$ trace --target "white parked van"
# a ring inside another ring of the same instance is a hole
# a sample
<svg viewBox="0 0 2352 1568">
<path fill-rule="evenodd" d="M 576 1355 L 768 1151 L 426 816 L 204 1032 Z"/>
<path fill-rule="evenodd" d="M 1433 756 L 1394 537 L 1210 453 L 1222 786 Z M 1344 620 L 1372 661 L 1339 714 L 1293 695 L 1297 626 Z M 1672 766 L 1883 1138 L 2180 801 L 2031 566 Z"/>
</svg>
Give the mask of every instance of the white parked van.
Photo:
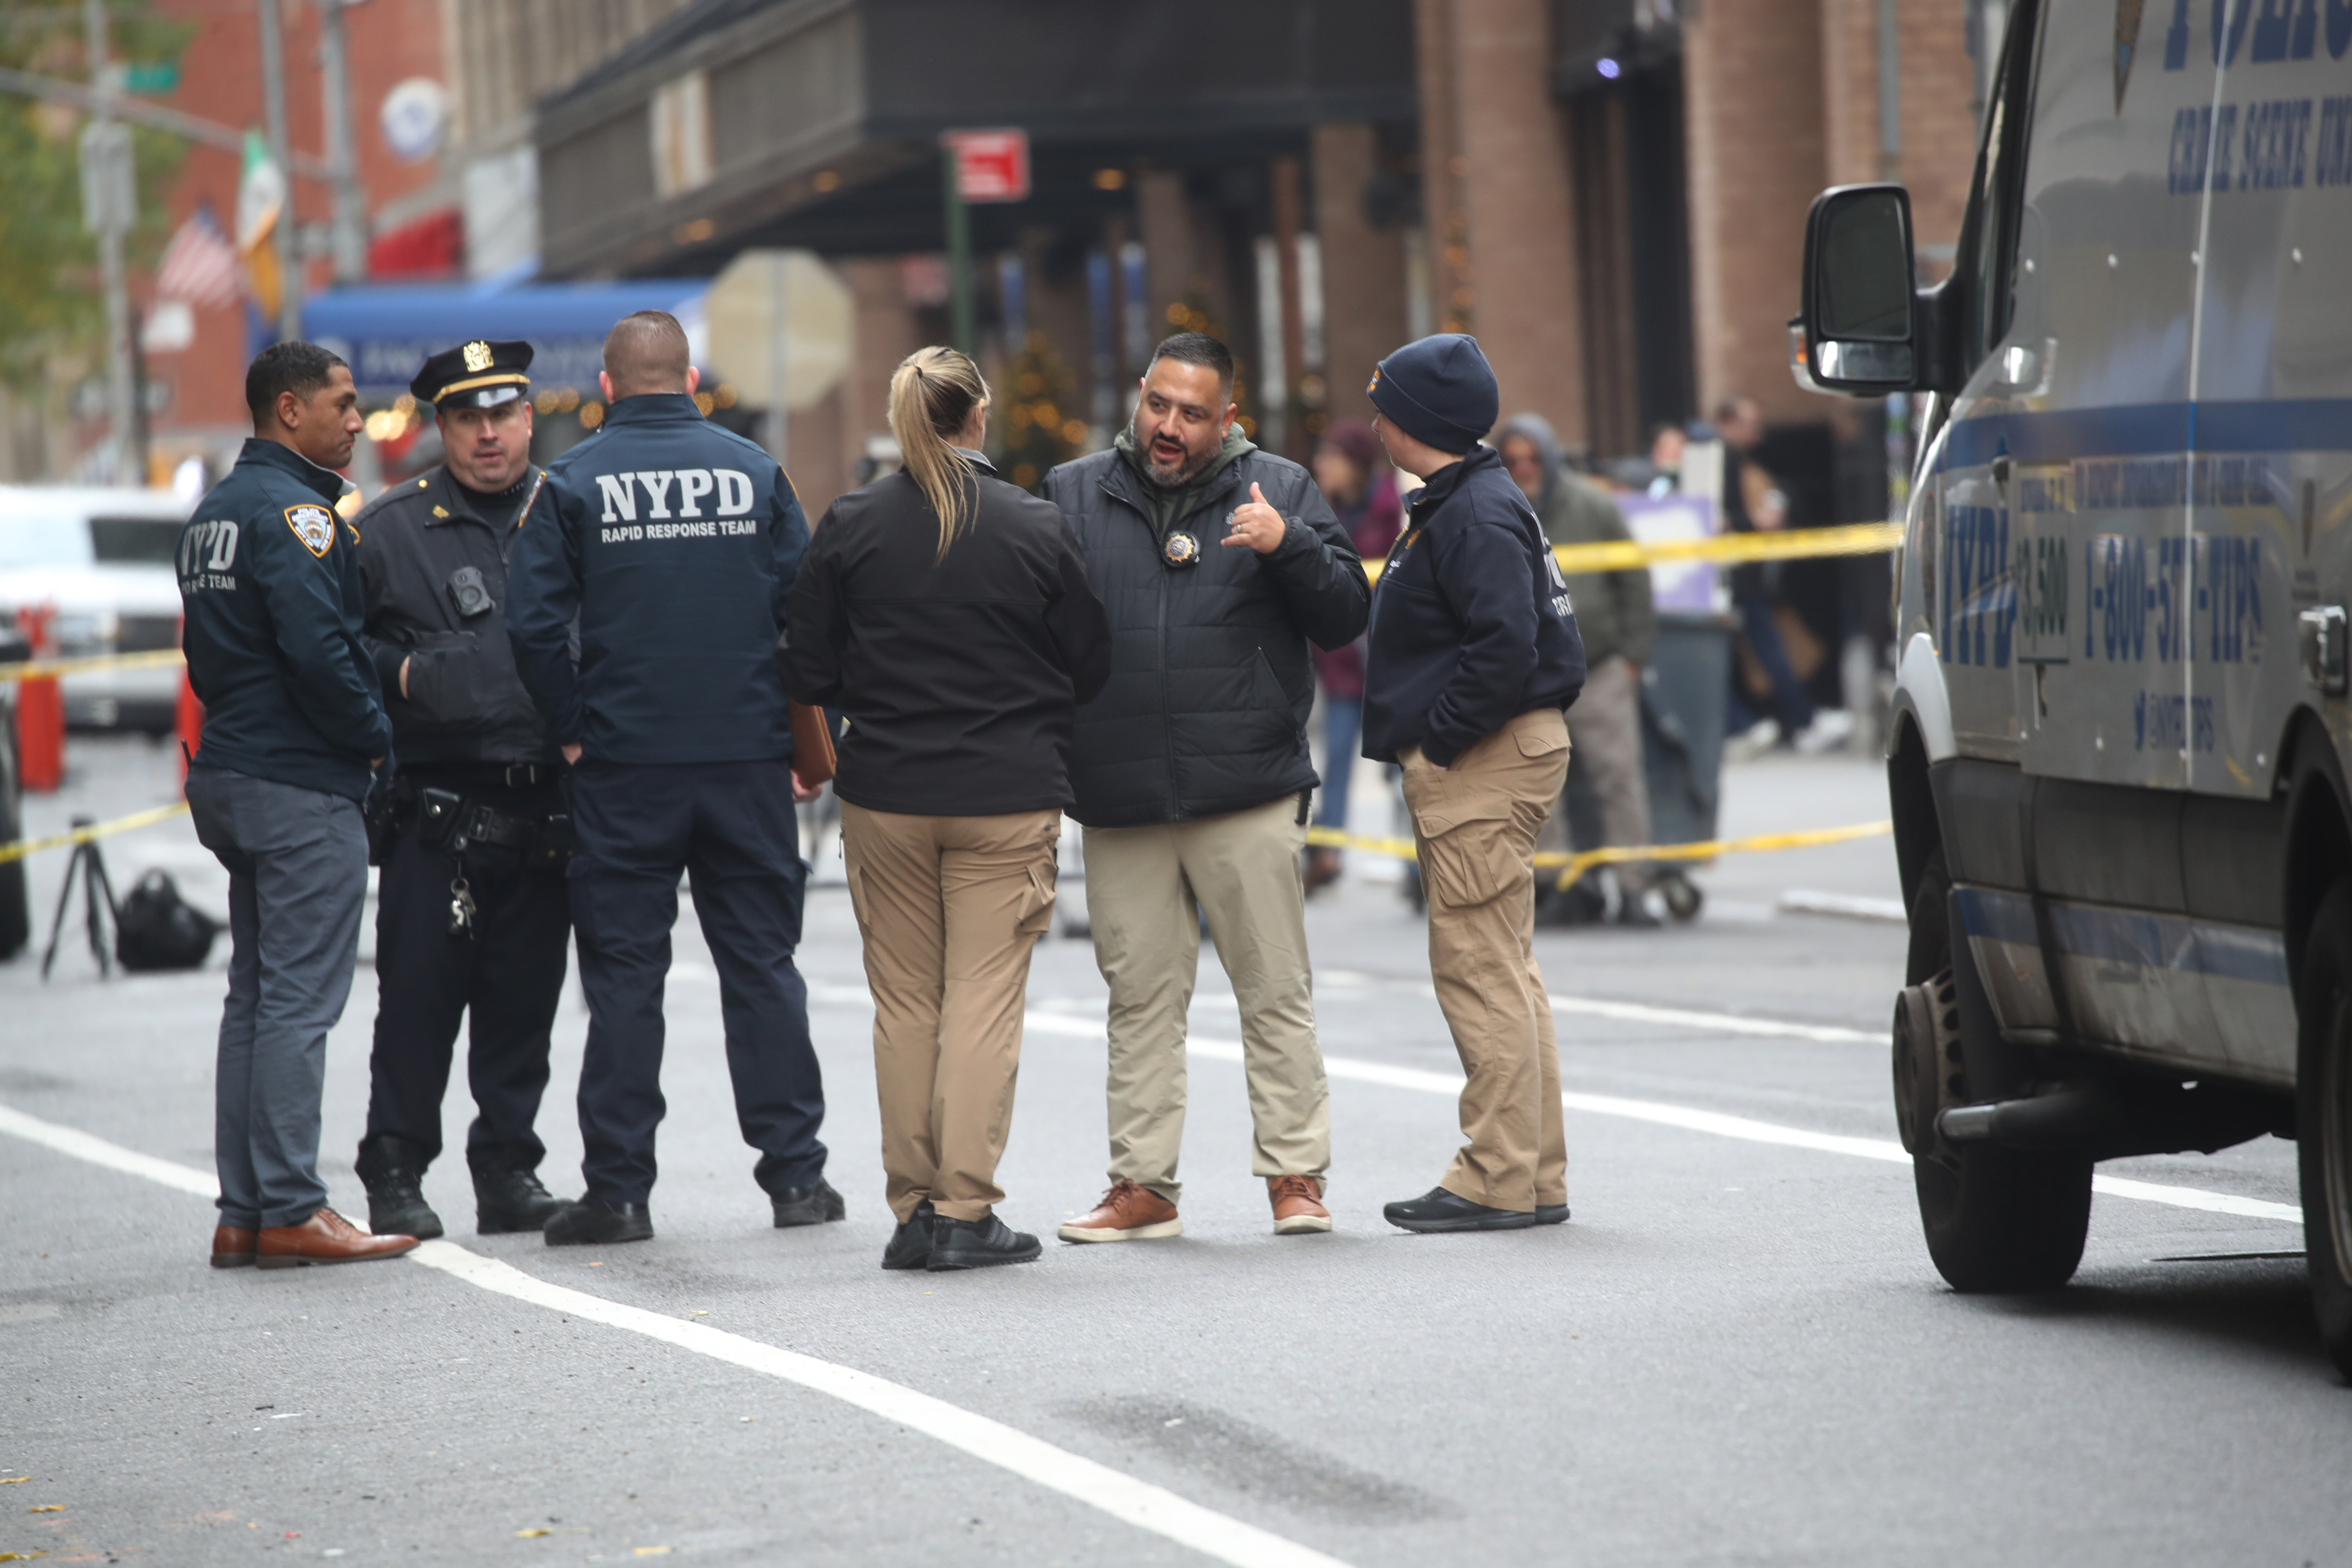
<svg viewBox="0 0 2352 1568">
<path fill-rule="evenodd" d="M 1842 187 L 1817 199 L 1810 225 L 1796 350 L 1800 377 L 1833 392 L 1931 394 L 1898 570 L 1899 689 L 1888 761 L 1900 868 L 1912 916 L 1909 974 L 1895 1014 L 1896 1110 L 1935 1264 L 1960 1289 L 2046 1288 L 2071 1276 L 2083 1248 L 2095 1160 L 2227 1145 L 2267 1133 L 2296 1138 L 2314 1300 L 2329 1354 L 2352 1374 L 2352 718 L 2347 704 L 2347 606 L 2352 593 L 2352 0 L 2019 0 L 2011 13 L 1952 277 L 1916 290 L 1907 203 L 1899 186 Z"/>
<path fill-rule="evenodd" d="M 181 611 L 173 559 L 189 507 L 166 490 L 0 485 L 0 619 L 45 605 L 56 606 L 57 657 L 71 658 L 175 648 Z M 160 735 L 171 733 L 181 675 L 174 667 L 69 675 L 63 683 L 68 723 L 79 728 L 138 728 Z"/>
</svg>

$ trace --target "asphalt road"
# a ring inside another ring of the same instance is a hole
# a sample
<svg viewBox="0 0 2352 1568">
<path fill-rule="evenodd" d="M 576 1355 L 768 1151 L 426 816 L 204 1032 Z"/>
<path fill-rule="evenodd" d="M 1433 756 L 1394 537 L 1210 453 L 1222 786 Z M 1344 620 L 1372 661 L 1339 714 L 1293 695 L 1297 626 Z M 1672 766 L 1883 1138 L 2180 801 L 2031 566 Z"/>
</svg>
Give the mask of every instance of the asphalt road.
<svg viewBox="0 0 2352 1568">
<path fill-rule="evenodd" d="M 730 1120 L 710 967 L 690 920 L 680 923 L 654 1242 L 551 1252 L 531 1237 L 474 1237 L 463 1161 L 448 1157 L 426 1183 L 452 1229 L 434 1260 L 265 1275 L 207 1268 L 211 1047 L 219 972 L 102 982 L 85 952 L 0 966 L 0 1544 L 52 1562 L 236 1563 L 264 1553 L 375 1563 L 490 1564 L 677 1558 L 751 1564 L 1533 1563 L 2330 1563 L 2352 1560 L 2352 1400 L 2316 1352 L 2301 1281 L 2298 1248 L 2291 1145 L 2109 1166 L 2163 1201 L 2102 1194 L 2076 1283 L 2038 1299 L 1958 1298 L 1933 1274 L 1893 1140 L 1883 1033 L 1902 958 L 1899 925 L 1779 912 L 1789 889 L 1889 897 L 1892 851 L 1879 840 L 1731 862 L 1704 873 L 1708 913 L 1686 930 L 1547 933 L 1539 952 L 1560 1010 L 1575 1219 L 1558 1230 L 1417 1237 L 1384 1226 L 1379 1205 L 1427 1188 L 1454 1146 L 1452 1052 L 1426 982 L 1422 928 L 1388 887 L 1362 875 L 1312 907 L 1319 1016 L 1334 1075 L 1333 1235 L 1276 1238 L 1253 1178 L 1233 1005 L 1212 956 L 1202 966 L 1181 1240 L 1048 1251 L 1038 1266 L 940 1278 L 876 1268 L 887 1232 L 855 927 L 837 889 L 813 895 L 803 956 L 830 1095 L 831 1176 L 851 1205 L 845 1225 L 775 1232 Z M 1039 950 L 1003 1213 L 1040 1232 L 1088 1205 L 1102 1186 L 1101 989 L 1087 942 L 1054 937 Z M 1727 831 L 1829 825 L 1885 815 L 1874 767 L 1779 759 L 1733 772 Z M 169 797 L 170 757 L 135 743 L 78 742 L 68 793 L 34 805 L 34 828 Z M 339 1204 L 365 1212 L 350 1162 L 362 1122 L 374 977 L 366 967 L 330 1051 L 325 1171 Z M 115 878 L 162 864 L 215 905 L 219 882 L 181 822 L 109 843 Z M 579 1157 L 569 1098 L 585 1021 L 573 992 L 561 1018 L 547 1173 L 568 1189 Z M 47 856 L 35 885 L 52 893 L 64 857 Z M 469 1110 L 449 1101 L 453 1149 Z"/>
</svg>

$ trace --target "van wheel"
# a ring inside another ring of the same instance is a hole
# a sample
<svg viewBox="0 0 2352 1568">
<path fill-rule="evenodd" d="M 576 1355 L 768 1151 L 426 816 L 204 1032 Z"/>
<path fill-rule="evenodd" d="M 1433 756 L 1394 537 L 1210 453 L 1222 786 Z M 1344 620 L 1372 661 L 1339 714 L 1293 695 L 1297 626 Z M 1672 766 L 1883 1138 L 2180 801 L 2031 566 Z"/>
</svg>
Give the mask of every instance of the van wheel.
<svg viewBox="0 0 2352 1568">
<path fill-rule="evenodd" d="M 2339 882 L 2322 901 L 2306 942 L 2298 987 L 2299 1049 L 2296 1108 L 2298 1159 L 2307 1260 L 2315 1311 L 2323 1346 L 2342 1374 L 2352 1380 L 2352 888 Z"/>
<path fill-rule="evenodd" d="M 2011 1086 L 1970 1084 L 1961 1062 L 1967 1031 L 1994 1028 L 1989 1006 L 1962 967 L 1974 960 L 1948 931 L 1949 880 L 1939 850 L 1927 865 L 1913 906 L 1908 979 L 1920 994 L 1897 1005 L 1898 1025 L 1906 1014 L 1925 1028 L 1900 1028 L 1896 1049 L 1911 1057 L 1897 1063 L 1898 1123 L 1911 1133 L 1916 1194 L 1929 1254 L 1941 1277 L 1961 1292 L 2016 1292 L 2055 1289 L 2072 1277 L 2084 1249 L 2091 1203 L 2091 1161 L 1977 1144 L 1953 1146 L 1934 1131 L 1931 1112 L 1923 1127 L 1921 1110 L 1937 1104 L 1938 1079 L 1954 1103 L 1989 1098 Z"/>
</svg>

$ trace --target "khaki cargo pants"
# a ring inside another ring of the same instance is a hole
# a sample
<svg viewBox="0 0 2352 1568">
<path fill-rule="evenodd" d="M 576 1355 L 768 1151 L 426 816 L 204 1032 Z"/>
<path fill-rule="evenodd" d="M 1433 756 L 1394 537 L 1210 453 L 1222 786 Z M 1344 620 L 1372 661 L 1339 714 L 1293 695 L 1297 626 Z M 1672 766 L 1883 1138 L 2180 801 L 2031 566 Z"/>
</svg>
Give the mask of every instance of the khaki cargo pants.
<svg viewBox="0 0 2352 1568">
<path fill-rule="evenodd" d="M 1437 768 L 1415 746 L 1402 752 L 1404 794 L 1412 814 L 1426 896 L 1432 980 L 1468 1079 L 1460 1099 L 1460 1121 L 1468 1143 L 1459 1151 L 1439 1185 L 1473 1203 L 1519 1212 L 1566 1201 L 1566 1161 L 1556 1039 L 1546 984 L 1532 953 L 1534 843 L 1564 784 L 1570 748 L 1562 712 L 1549 707 L 1523 713 L 1457 756 L 1450 768 Z"/>
<path fill-rule="evenodd" d="M 928 816 L 882 813 L 843 803 L 842 827 L 849 882 L 876 1012 L 874 1044 L 887 1201 L 901 1224 L 928 1198 L 945 1217 L 976 1222 L 1005 1195 L 994 1180 L 1013 1111 L 1032 952 L 1050 924 L 1055 899 L 1059 811 L 972 816 Z"/>
<path fill-rule="evenodd" d="M 1307 832 L 1295 795 L 1255 808 L 1182 823 L 1086 830 L 1087 897 L 1099 968 L 1108 984 L 1109 1179 L 1132 1181 L 1175 1203 L 1181 1194 L 1177 1170 L 1186 1108 L 1186 1027 L 1198 963 L 1200 927 L 1204 920 L 1238 1002 L 1254 1134 L 1252 1170 L 1255 1175 L 1324 1174 L 1330 1156 L 1328 1086 L 1316 1028 L 1299 864 Z"/>
</svg>

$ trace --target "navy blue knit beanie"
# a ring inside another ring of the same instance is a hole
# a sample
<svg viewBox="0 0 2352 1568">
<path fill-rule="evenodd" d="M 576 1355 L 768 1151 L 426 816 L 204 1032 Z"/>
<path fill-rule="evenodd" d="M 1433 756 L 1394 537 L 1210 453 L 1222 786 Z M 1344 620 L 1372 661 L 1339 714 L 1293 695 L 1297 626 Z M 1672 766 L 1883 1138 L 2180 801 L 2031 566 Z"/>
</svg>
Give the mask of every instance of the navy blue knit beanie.
<svg viewBox="0 0 2352 1568">
<path fill-rule="evenodd" d="M 1432 335 L 1403 346 L 1379 363 L 1367 392 L 1379 412 L 1413 437 L 1447 453 L 1466 453 L 1492 429 L 1500 411 L 1497 382 L 1476 341 L 1465 333 Z"/>
</svg>

